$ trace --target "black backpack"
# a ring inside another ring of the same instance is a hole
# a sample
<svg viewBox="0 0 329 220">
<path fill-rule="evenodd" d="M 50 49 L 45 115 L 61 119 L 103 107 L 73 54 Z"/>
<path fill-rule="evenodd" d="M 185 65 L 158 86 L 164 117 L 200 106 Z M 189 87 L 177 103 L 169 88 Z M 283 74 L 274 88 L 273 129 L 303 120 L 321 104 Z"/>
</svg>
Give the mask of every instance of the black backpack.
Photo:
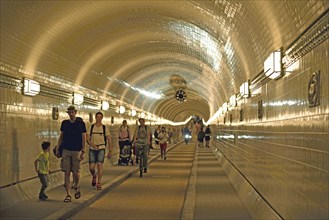
<svg viewBox="0 0 329 220">
<path fill-rule="evenodd" d="M 203 140 L 205 136 L 205 132 L 202 130 L 200 132 L 199 130 L 198 136 L 198 140 Z"/>
<path fill-rule="evenodd" d="M 104 139 L 105 147 L 107 145 L 106 130 L 106 126 L 102 124 L 103 129 Z M 92 134 L 93 129 L 95 124 L 93 124 L 91 125 L 90 134 L 90 139 L 88 140 L 91 140 Z"/>
</svg>

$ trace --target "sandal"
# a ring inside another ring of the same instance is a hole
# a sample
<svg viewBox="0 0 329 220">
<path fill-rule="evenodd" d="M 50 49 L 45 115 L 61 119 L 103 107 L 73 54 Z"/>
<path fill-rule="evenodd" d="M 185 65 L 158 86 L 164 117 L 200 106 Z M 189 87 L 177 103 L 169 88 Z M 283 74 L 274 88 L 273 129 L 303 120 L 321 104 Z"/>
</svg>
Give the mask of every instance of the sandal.
<svg viewBox="0 0 329 220">
<path fill-rule="evenodd" d="M 79 199 L 81 196 L 80 187 L 76 187 L 75 190 L 75 199 Z"/>
<path fill-rule="evenodd" d="M 71 202 L 71 196 L 69 195 L 67 195 L 64 200 L 64 202 Z"/>
<path fill-rule="evenodd" d="M 97 183 L 97 190 L 101 190 L 102 188 L 100 183 Z"/>
</svg>

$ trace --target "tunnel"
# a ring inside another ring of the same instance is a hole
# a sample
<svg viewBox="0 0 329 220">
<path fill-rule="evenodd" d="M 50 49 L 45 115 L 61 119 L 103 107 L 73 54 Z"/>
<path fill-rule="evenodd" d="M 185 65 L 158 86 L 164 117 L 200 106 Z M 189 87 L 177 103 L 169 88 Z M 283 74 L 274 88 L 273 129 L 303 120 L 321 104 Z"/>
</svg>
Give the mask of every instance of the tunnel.
<svg viewBox="0 0 329 220">
<path fill-rule="evenodd" d="M 196 142 L 198 126 L 209 126 L 212 132 L 209 152 L 217 161 L 215 166 L 221 168 L 249 213 L 250 219 L 329 219 L 329 14 L 329 0 L 261 0 L 257 1 L 227 0 L 183 0 L 153 1 L 149 0 L 59 1 L 1 0 L 1 39 L 0 70 L 1 164 L 0 181 L 1 203 L 1 219 L 23 219 L 29 216 L 33 219 L 34 209 L 40 205 L 34 201 L 41 184 L 32 164 L 41 149 L 40 144 L 47 139 L 51 144 L 51 149 L 57 145 L 62 121 L 68 119 L 67 108 L 73 105 L 77 110 L 77 115 L 86 123 L 87 131 L 95 121 L 96 112 L 103 112 L 103 123 L 110 129 L 112 144 L 111 152 L 114 162 L 119 157 L 118 130 L 124 119 L 133 131 L 138 127 L 138 118 L 144 118 L 152 134 L 159 125 L 171 130 L 176 136 L 175 142 L 170 144 L 172 154 L 183 145 L 182 131 L 187 125 L 193 132 L 192 143 Z M 63 184 L 63 175 L 60 169 L 60 161 L 50 152 L 49 190 L 55 190 Z M 90 178 L 87 155 L 82 164 L 81 176 Z M 179 219 L 211 219 L 192 211 L 192 215 L 180 215 Z M 206 149 L 193 148 L 194 161 Z M 25 213 L 19 204 L 29 204 L 30 210 Z M 58 215 L 47 218 L 64 218 Z M 226 219 L 217 216 L 212 219 Z"/>
</svg>

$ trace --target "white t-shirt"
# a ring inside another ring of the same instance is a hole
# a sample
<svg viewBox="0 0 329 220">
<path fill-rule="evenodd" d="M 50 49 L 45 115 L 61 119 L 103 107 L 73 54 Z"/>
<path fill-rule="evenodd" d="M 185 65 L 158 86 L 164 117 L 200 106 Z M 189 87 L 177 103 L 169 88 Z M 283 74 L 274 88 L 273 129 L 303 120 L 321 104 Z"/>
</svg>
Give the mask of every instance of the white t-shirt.
<svg viewBox="0 0 329 220">
<path fill-rule="evenodd" d="M 158 135 L 158 139 L 160 144 L 163 144 L 167 142 L 169 138 L 169 136 L 167 132 L 160 132 Z"/>
</svg>

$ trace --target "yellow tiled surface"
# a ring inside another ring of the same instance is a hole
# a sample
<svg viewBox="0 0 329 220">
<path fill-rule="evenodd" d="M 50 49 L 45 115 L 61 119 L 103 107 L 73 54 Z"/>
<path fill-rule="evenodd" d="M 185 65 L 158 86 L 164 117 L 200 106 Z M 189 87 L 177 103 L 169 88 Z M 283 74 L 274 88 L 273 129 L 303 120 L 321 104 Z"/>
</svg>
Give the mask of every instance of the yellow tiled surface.
<svg viewBox="0 0 329 220">
<path fill-rule="evenodd" d="M 19 78 L 26 76 L 36 79 L 42 84 L 56 89 L 93 91 L 92 95 L 103 98 L 115 94 L 116 99 L 174 121 L 182 121 L 192 114 L 197 114 L 207 119 L 233 94 L 238 92 L 241 83 L 256 76 L 263 69 L 263 62 L 270 52 L 281 47 L 285 49 L 319 16 L 328 9 L 328 1 L 317 0 L 299 1 L 218 1 L 82 1 L 1 1 L 1 73 Z M 286 218 L 314 218 L 326 216 L 328 208 L 329 139 L 328 108 L 329 82 L 328 39 L 295 62 L 294 70 L 281 79 L 267 83 L 258 96 L 243 101 L 236 110 L 231 111 L 225 115 L 226 125 L 222 116 L 218 121 L 220 125 L 211 129 L 222 134 L 232 135 L 237 139 L 228 138 L 219 143 L 219 147 L 225 154 L 245 175 L 273 206 Z M 14 89 L 0 86 L 0 91 L 1 187 L 36 177 L 33 166 L 34 157 L 40 150 L 40 144 L 45 138 L 55 144 L 59 133 L 60 121 L 66 118 L 65 110 L 70 102 L 40 95 L 33 97 L 23 96 Z M 310 108 L 307 101 L 309 76 L 316 71 L 320 71 L 321 79 L 320 106 Z M 174 91 L 169 81 L 171 74 L 178 74 L 186 80 L 188 101 L 179 105 L 173 97 Z M 123 118 L 127 118 L 134 129 L 135 120 L 111 110 L 105 113 L 105 123 L 111 126 L 113 142 L 117 144 L 117 129 Z M 152 92 L 163 93 L 167 98 L 157 100 L 146 98 L 124 83 Z M 88 124 L 89 114 L 99 110 L 93 106 L 81 105 L 78 113 Z M 54 106 L 60 109 L 60 118 L 56 121 L 51 119 L 51 110 Z M 258 103 L 261 99 L 263 106 L 263 119 L 258 119 Z M 52 157 L 50 166 L 58 168 L 59 162 Z M 243 110 L 243 121 L 239 122 L 239 109 Z M 11 71 L 5 71 L 3 66 L 10 67 Z M 115 117 L 114 125 L 111 124 L 111 116 Z M 228 122 L 232 114 L 232 123 Z"/>
</svg>

